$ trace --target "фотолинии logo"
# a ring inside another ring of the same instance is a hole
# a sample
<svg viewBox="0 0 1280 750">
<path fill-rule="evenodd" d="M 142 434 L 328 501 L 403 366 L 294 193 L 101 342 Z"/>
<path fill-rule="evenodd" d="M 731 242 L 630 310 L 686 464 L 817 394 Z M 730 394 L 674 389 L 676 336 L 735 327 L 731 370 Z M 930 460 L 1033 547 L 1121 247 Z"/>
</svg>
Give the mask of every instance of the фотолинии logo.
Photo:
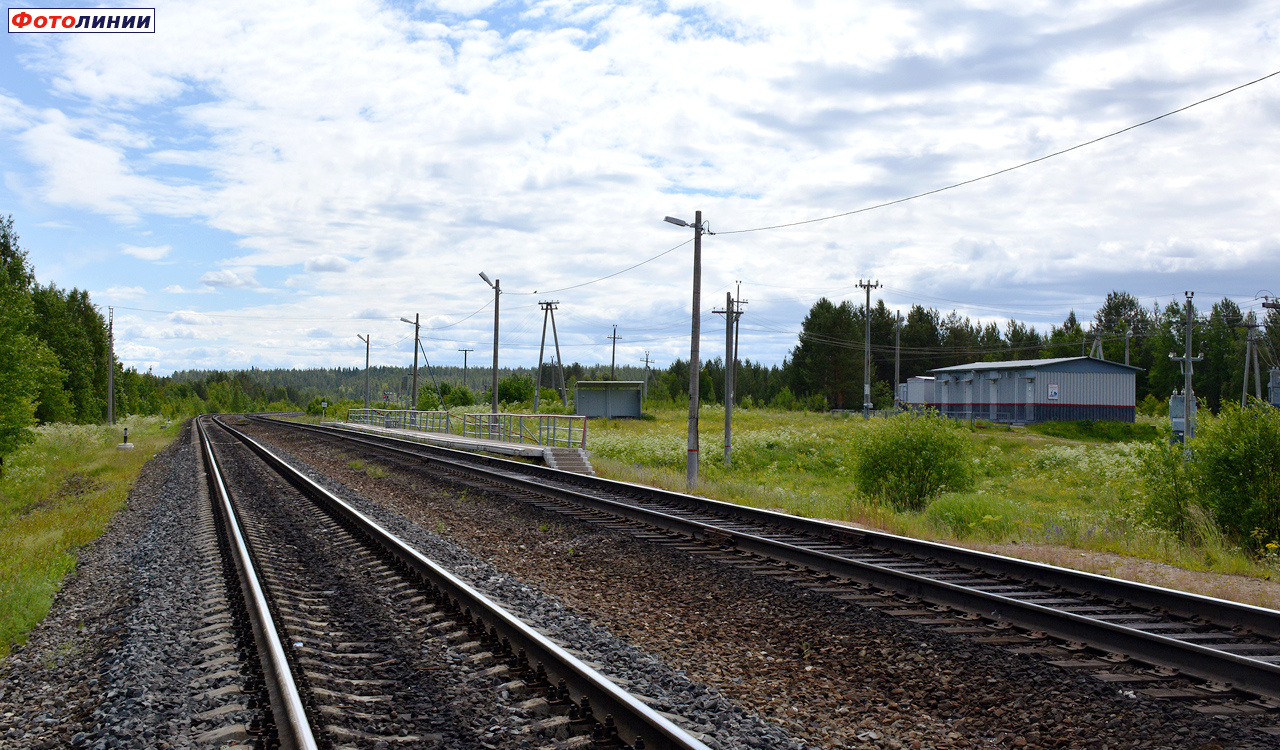
<svg viewBox="0 0 1280 750">
<path fill-rule="evenodd" d="M 8 33 L 155 33 L 155 8 L 8 8 Z"/>
</svg>

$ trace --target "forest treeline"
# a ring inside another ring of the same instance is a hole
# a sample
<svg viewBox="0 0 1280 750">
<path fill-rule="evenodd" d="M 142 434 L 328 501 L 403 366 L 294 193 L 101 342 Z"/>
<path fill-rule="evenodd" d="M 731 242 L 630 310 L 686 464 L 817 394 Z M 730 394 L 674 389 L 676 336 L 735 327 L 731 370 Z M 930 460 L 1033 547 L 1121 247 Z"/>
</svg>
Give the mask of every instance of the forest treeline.
<svg viewBox="0 0 1280 750">
<path fill-rule="evenodd" d="M 1184 384 L 1180 365 L 1167 356 L 1184 352 L 1185 305 L 1175 302 L 1147 307 L 1126 291 L 1112 291 L 1090 321 L 1082 322 L 1073 311 L 1044 335 L 1028 324 L 1011 320 L 1003 326 L 915 305 L 903 319 L 899 333 L 894 313 L 880 300 L 871 309 L 871 349 L 872 395 L 876 408 L 892 407 L 896 353 L 900 364 L 900 382 L 937 368 L 973 362 L 1087 356 L 1094 352 L 1094 340 L 1101 341 L 1101 356 L 1110 361 L 1127 362 L 1136 367 L 1136 396 L 1138 403 L 1161 404 Z M 837 302 L 824 298 L 814 303 L 803 321 L 799 341 L 781 365 L 769 366 L 747 359 L 738 363 L 734 402 L 814 409 L 861 409 L 863 397 L 866 313 L 864 306 L 850 301 Z M 1269 368 L 1280 366 L 1280 310 L 1268 309 L 1265 318 L 1255 321 L 1232 300 L 1223 298 L 1206 310 L 1192 306 L 1194 352 L 1205 359 L 1195 365 L 1195 394 L 1216 412 L 1224 401 L 1240 400 L 1244 374 L 1247 324 L 1256 324 L 1264 399 Z M 674 363 L 659 379 L 659 392 L 675 401 L 688 395 L 688 361 Z M 705 362 L 699 388 L 704 400 L 724 401 L 723 359 Z"/>
</svg>

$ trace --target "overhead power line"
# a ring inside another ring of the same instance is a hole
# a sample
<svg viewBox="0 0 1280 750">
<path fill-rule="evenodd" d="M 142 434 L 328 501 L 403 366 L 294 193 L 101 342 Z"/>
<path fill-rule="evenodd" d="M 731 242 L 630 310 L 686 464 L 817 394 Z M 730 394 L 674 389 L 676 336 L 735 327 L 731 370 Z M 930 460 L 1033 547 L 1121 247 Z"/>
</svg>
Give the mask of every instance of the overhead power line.
<svg viewBox="0 0 1280 750">
<path fill-rule="evenodd" d="M 924 192 L 832 215 L 798 221 L 738 230 L 718 231 L 718 235 L 727 235 L 780 229 L 837 219 L 899 204 L 962 187 L 1029 166 L 1100 142 L 1212 101 L 1279 75 L 1280 71 L 1276 71 L 1261 77 L 1171 111 L 1076 145 L 1021 163 L 980 176 Z"/>
</svg>

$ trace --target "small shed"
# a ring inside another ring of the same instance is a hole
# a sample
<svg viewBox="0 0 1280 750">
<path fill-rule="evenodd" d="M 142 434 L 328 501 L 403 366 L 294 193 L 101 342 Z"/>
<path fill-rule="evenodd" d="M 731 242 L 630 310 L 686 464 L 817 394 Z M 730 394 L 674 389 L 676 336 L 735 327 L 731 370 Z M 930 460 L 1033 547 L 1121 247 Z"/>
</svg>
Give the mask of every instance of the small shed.
<svg viewBox="0 0 1280 750">
<path fill-rule="evenodd" d="M 960 419 L 981 419 L 999 423 L 1033 423 L 1087 419 L 1129 422 L 1135 421 L 1135 374 L 1142 368 L 1090 357 L 1064 358 L 971 363 L 931 370 L 934 381 L 931 395 L 927 387 L 918 389 L 923 402 L 909 402 L 904 406 L 933 407 L 944 415 Z"/>
<path fill-rule="evenodd" d="M 637 418 L 641 417 L 642 391 L 644 383 L 640 381 L 578 381 L 575 386 L 575 414 L 590 417 L 621 418 Z"/>
</svg>

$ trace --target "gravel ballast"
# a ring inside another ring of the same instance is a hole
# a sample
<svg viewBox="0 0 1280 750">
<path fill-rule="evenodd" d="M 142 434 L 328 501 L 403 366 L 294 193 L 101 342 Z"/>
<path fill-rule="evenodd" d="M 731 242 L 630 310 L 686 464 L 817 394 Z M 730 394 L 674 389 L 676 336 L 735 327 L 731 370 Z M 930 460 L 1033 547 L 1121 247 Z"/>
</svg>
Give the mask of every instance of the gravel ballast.
<svg viewBox="0 0 1280 750">
<path fill-rule="evenodd" d="M 500 572 L 496 575 L 547 594 L 566 609 L 660 660 L 715 695 L 775 723 L 797 739 L 822 747 L 951 748 L 955 747 L 1272 748 L 1278 740 L 1258 730 L 1276 725 L 1276 714 L 1215 716 L 1195 711 L 1183 703 L 1141 697 L 1124 687 L 1097 681 L 1084 672 L 1049 665 L 1041 658 L 982 643 L 680 551 L 634 540 L 627 535 L 542 511 L 497 492 L 448 488 L 417 465 L 373 457 L 352 448 L 335 449 L 281 428 L 262 430 L 282 448 L 304 455 L 312 466 L 417 526 L 440 532 Z"/>
</svg>

